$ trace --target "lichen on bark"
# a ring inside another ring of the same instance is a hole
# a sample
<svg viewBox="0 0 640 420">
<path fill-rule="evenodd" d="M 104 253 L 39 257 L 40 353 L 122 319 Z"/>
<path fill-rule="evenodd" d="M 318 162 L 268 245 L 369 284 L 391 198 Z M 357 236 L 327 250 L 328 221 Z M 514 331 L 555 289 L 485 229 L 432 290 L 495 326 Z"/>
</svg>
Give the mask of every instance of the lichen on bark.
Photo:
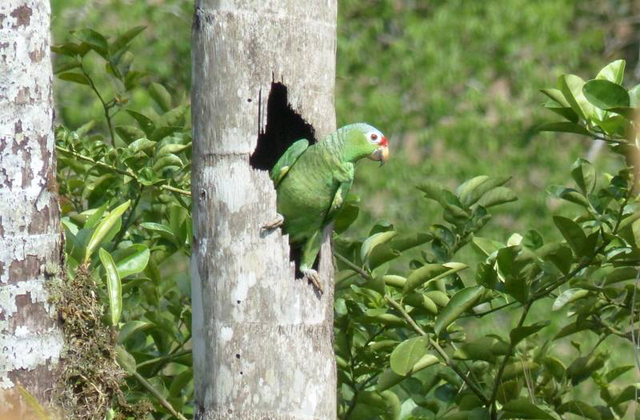
<svg viewBox="0 0 640 420">
<path fill-rule="evenodd" d="M 52 74 L 49 49 L 50 45 L 49 25 L 50 11 L 48 1 L 26 0 L 1 0 L 0 5 L 0 349 L 0 411 L 16 408 L 3 399 L 15 394 L 16 387 L 19 383 L 40 401 L 48 401 L 62 346 L 62 336 L 56 320 L 56 309 L 48 303 L 46 267 L 48 263 L 61 264 L 61 238 L 55 179 L 53 116 L 51 85 Z"/>
</svg>

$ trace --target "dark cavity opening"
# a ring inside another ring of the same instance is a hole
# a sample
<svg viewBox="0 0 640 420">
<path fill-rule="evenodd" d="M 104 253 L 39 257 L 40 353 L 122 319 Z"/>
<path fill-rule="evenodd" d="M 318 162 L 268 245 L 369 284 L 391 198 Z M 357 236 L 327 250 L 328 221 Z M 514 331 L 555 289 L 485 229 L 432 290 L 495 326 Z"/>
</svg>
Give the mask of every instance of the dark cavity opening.
<svg viewBox="0 0 640 420">
<path fill-rule="evenodd" d="M 278 82 L 272 82 L 267 102 L 265 130 L 259 133 L 256 148 L 250 158 L 250 164 L 255 169 L 270 171 L 278 160 L 293 143 L 301 139 L 307 139 L 311 145 L 317 142 L 313 126 L 305 121 L 291 106 L 288 100 L 288 93 L 286 85 Z M 296 277 L 299 278 L 303 276 L 299 270 L 301 254 L 301 244 L 295 245 L 290 245 L 290 260 L 295 262 Z M 259 127 L 262 127 L 263 110 L 259 108 Z M 319 257 L 314 265 L 314 269 L 317 269 Z M 259 107 L 262 106 L 262 101 L 259 101 Z"/>
<path fill-rule="evenodd" d="M 311 124 L 307 123 L 291 106 L 288 101 L 287 87 L 283 83 L 273 82 L 271 88 L 267 102 L 266 123 L 264 131 L 259 134 L 256 148 L 250 159 L 250 163 L 253 168 L 270 171 L 277 161 L 294 142 L 301 139 L 306 139 L 312 144 L 316 143 L 315 131 Z M 261 119 L 263 112 L 259 108 L 259 118 Z M 260 120 L 258 125 L 262 126 L 262 121 Z"/>
</svg>

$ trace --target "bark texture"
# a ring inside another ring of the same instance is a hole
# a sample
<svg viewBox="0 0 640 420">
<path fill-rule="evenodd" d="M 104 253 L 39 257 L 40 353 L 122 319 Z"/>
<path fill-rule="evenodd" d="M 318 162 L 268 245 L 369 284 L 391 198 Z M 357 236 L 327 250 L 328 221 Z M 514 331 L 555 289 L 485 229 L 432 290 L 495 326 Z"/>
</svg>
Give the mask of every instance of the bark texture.
<svg viewBox="0 0 640 420">
<path fill-rule="evenodd" d="M 267 101 L 273 81 L 286 85 L 290 107 L 315 129 L 316 137 L 321 138 L 335 129 L 334 92 L 337 0 L 308 1 L 292 0 L 197 0 L 193 31 L 193 104 L 194 164 L 192 178 L 194 237 L 192 264 L 193 331 L 197 419 L 336 419 L 336 372 L 332 345 L 333 329 L 333 272 L 328 231 L 325 237 L 319 268 L 325 293 L 319 297 L 307 282 L 295 279 L 294 266 L 289 259 L 288 238 L 279 231 L 261 232 L 261 227 L 276 218 L 276 194 L 267 172 L 254 169 L 249 162 L 258 138 L 271 116 L 267 115 Z"/>
<path fill-rule="evenodd" d="M 51 82 L 52 76 L 50 57 L 50 8 L 48 0 L 0 0 L 0 412 L 11 407 L 2 397 L 10 394 L 3 391 L 21 384 L 41 401 L 46 401 L 54 378 L 52 373 L 58 361 L 63 341 L 53 308 L 49 305 L 45 282 L 61 263 L 61 238 L 55 180 L 54 142 Z"/>
</svg>

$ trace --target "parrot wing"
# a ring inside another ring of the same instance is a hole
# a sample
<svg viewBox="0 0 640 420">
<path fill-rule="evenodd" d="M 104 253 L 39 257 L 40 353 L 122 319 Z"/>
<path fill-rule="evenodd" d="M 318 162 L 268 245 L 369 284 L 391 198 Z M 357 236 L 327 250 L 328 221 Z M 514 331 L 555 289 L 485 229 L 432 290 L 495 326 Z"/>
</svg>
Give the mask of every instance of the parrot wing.
<svg viewBox="0 0 640 420">
<path fill-rule="evenodd" d="M 334 195 L 330 206 L 328 210 L 323 224 L 325 225 L 331 222 L 336 216 L 342 207 L 352 185 L 354 178 L 354 174 L 355 170 L 354 165 L 345 165 L 344 170 L 340 172 L 341 177 L 337 177 L 340 183 Z"/>
<path fill-rule="evenodd" d="M 276 187 L 277 188 L 279 184 L 286 175 L 287 173 L 301 155 L 306 151 L 309 146 L 308 140 L 304 139 L 297 141 L 290 146 L 275 164 L 271 171 L 270 176 Z"/>
</svg>

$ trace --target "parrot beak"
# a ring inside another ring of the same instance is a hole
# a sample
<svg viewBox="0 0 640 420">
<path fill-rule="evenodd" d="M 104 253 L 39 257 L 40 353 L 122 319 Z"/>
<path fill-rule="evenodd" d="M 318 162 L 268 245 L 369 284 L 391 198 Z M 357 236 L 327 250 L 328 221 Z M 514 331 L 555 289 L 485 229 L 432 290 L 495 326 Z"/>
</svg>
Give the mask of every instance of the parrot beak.
<svg viewBox="0 0 640 420">
<path fill-rule="evenodd" d="M 373 160 L 381 162 L 380 166 L 384 165 L 387 160 L 389 156 L 388 140 L 384 137 L 380 142 L 380 146 L 371 154 L 369 158 Z"/>
</svg>

